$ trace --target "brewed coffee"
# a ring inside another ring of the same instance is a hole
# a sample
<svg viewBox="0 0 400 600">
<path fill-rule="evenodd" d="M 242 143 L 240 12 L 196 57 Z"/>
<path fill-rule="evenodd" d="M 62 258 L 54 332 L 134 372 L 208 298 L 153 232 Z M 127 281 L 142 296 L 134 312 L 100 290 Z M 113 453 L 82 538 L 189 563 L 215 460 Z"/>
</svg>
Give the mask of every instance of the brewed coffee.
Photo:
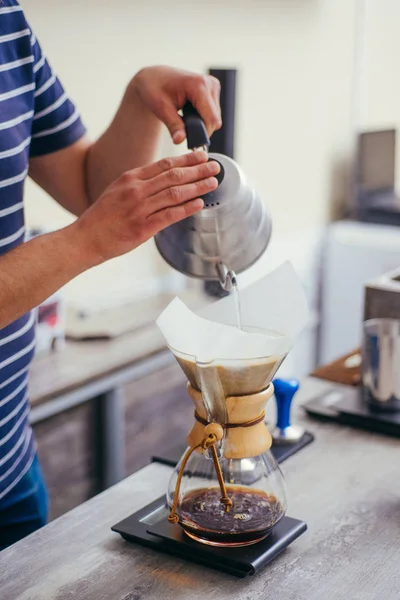
<svg viewBox="0 0 400 600">
<path fill-rule="evenodd" d="M 274 356 L 250 360 L 236 361 L 225 361 L 224 364 L 216 364 L 212 363 L 199 365 L 194 361 L 176 351 L 175 357 L 188 379 L 193 388 L 201 392 L 205 384 L 207 384 L 209 394 L 216 395 L 222 390 L 225 397 L 245 395 L 249 393 L 249 389 L 254 394 L 265 390 L 283 361 L 286 355 Z"/>
<path fill-rule="evenodd" d="M 231 546 L 253 544 L 265 538 L 270 532 L 276 523 L 283 517 L 285 512 L 284 508 L 274 495 L 241 486 L 227 486 L 227 493 L 234 502 L 229 512 L 225 512 L 220 500 L 221 492 L 218 487 L 198 489 L 188 493 L 182 499 L 180 515 L 180 522 L 186 533 L 195 539 L 211 545 L 222 546 Z"/>
</svg>

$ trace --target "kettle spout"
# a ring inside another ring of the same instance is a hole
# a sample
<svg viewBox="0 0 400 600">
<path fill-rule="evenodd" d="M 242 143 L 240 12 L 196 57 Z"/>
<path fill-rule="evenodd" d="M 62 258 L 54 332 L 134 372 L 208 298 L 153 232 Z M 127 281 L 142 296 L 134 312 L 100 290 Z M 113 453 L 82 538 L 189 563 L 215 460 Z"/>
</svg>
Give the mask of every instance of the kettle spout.
<svg viewBox="0 0 400 600">
<path fill-rule="evenodd" d="M 220 262 L 217 265 L 218 274 L 221 286 L 225 291 L 230 292 L 237 284 L 236 273 L 232 270 L 228 270 L 227 266 L 224 263 Z"/>
</svg>

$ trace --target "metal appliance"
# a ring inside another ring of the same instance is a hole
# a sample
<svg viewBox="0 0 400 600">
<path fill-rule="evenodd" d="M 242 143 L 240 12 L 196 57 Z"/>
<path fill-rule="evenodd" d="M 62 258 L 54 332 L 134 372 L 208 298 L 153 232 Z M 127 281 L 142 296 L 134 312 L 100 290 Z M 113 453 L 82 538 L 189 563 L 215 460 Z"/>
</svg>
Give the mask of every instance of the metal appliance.
<svg viewBox="0 0 400 600">
<path fill-rule="evenodd" d="M 360 326 L 364 329 L 353 349 L 362 342 L 362 384 L 357 387 L 333 384 L 330 389 L 306 402 L 303 406 L 310 416 L 326 419 L 372 431 L 400 437 L 400 270 L 398 269 L 381 276 L 369 283 L 365 284 L 364 295 L 364 310 L 360 312 Z"/>
<path fill-rule="evenodd" d="M 395 186 L 396 154 L 396 129 L 378 131 L 364 132 L 359 135 L 358 140 L 356 184 L 356 213 L 359 220 L 365 222 L 400 226 L 400 200 L 396 193 Z"/>
<path fill-rule="evenodd" d="M 400 411 L 400 320 L 379 318 L 369 320 L 364 323 L 364 328 L 362 348 L 362 382 L 365 401 L 375 410 L 392 411 Z"/>
<path fill-rule="evenodd" d="M 165 260 L 174 268 L 184 274 L 210 281 L 220 281 L 223 288 L 229 290 L 234 282 L 237 274 L 247 269 L 263 254 L 270 240 L 272 229 L 272 223 L 270 215 L 258 194 L 247 182 L 244 174 L 236 162 L 227 156 L 217 153 L 209 153 L 209 159 L 217 161 L 221 167 L 218 188 L 204 196 L 204 209 L 198 213 L 159 232 L 155 237 L 157 248 Z M 187 135 L 188 148 L 194 150 L 199 148 L 208 149 L 210 142 L 202 119 L 192 105 L 187 103 L 182 111 Z"/>
<path fill-rule="evenodd" d="M 395 411 L 400 411 L 400 268 L 379 277 L 365 286 L 364 307 L 364 318 L 362 376 L 365 398 L 375 409 Z"/>
</svg>

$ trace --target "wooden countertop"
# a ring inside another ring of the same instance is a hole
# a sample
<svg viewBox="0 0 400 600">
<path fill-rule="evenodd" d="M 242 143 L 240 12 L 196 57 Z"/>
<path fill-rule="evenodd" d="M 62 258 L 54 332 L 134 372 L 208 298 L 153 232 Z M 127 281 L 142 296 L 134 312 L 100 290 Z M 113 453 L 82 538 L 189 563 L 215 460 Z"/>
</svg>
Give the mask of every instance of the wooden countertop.
<svg viewBox="0 0 400 600">
<path fill-rule="evenodd" d="M 67 600 L 71 598 L 82 600 L 264 600 L 268 598 L 287 600 L 398 600 L 400 596 L 400 515 L 399 440 L 332 424 L 310 421 L 300 409 L 296 419 L 316 434 L 316 441 L 285 462 L 283 468 L 288 487 L 289 504 L 288 515 L 307 521 L 309 529 L 269 566 L 256 576 L 242 580 L 128 543 L 109 530 L 111 526 L 165 492 L 171 471 L 167 466 L 152 464 L 72 511 L 0 554 L 0 595 L 2 600 Z M 310 377 L 302 384 L 297 400 L 301 402 L 335 385 Z"/>
</svg>

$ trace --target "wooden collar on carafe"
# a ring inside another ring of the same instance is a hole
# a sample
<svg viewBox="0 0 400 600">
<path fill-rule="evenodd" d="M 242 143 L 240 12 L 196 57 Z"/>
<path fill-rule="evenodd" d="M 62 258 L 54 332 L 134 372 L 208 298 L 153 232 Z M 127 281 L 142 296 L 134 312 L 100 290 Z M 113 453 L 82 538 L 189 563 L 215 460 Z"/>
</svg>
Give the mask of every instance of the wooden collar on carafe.
<svg viewBox="0 0 400 600">
<path fill-rule="evenodd" d="M 263 411 L 260 416 L 254 419 L 241 423 L 226 423 L 221 425 L 223 429 L 231 429 L 243 427 L 250 427 L 258 424 L 259 423 L 264 421 L 265 417 L 265 412 Z M 211 423 L 202 417 L 195 410 L 194 414 L 196 421 L 197 421 L 205 426 L 209 425 Z"/>
</svg>

